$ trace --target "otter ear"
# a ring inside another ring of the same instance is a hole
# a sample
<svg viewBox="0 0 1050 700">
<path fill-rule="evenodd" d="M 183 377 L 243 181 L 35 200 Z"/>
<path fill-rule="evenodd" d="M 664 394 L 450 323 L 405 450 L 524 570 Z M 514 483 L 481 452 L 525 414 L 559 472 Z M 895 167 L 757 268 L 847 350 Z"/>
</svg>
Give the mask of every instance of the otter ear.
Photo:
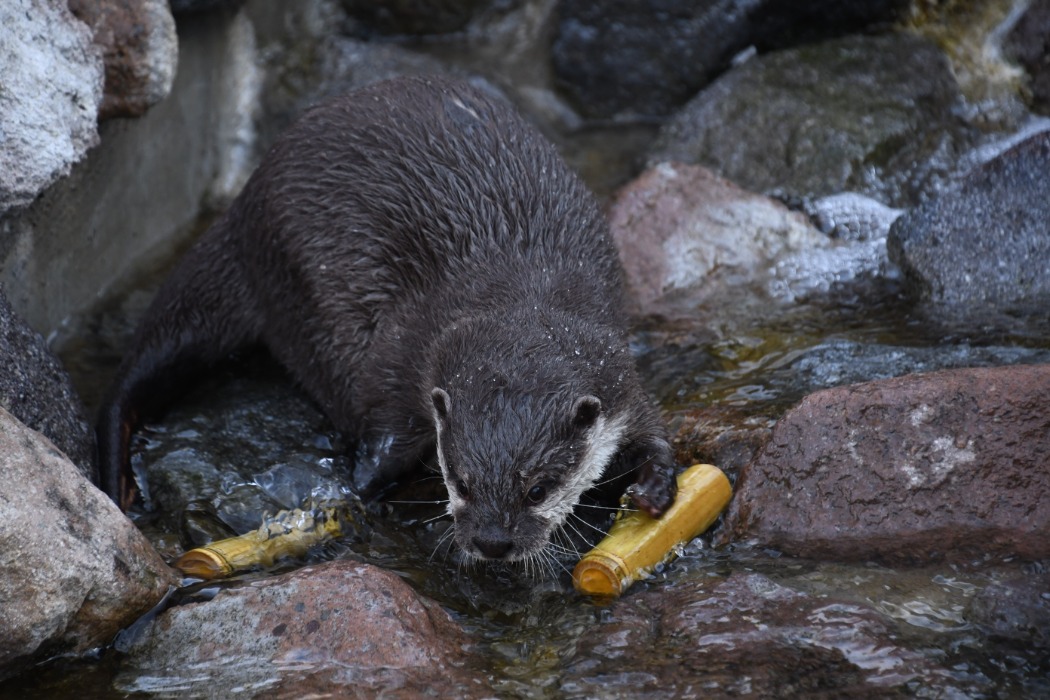
<svg viewBox="0 0 1050 700">
<path fill-rule="evenodd" d="M 431 398 L 433 406 L 435 419 L 443 428 L 447 424 L 450 407 L 450 398 L 447 392 L 439 387 L 435 387 L 431 393 Z"/>
<path fill-rule="evenodd" d="M 585 395 L 580 397 L 574 402 L 572 410 L 572 422 L 574 427 L 578 429 L 588 429 L 593 425 L 599 416 L 601 411 L 601 403 L 599 399 L 592 395 Z"/>
</svg>

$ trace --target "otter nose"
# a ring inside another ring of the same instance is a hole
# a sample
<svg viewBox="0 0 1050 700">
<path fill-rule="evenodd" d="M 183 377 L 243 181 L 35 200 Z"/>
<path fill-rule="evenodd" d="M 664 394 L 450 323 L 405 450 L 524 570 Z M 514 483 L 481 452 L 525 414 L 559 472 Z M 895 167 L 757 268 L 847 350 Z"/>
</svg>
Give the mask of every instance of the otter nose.
<svg viewBox="0 0 1050 700">
<path fill-rule="evenodd" d="M 501 559 L 511 550 L 513 543 L 511 540 L 503 538 L 492 538 L 479 536 L 473 538 L 472 542 L 478 552 L 488 559 Z"/>
</svg>

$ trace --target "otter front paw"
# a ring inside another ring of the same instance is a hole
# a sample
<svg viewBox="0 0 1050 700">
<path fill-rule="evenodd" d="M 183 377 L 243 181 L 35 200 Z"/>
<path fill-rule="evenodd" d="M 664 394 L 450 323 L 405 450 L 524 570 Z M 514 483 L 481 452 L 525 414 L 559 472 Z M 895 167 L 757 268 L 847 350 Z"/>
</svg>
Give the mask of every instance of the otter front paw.
<svg viewBox="0 0 1050 700">
<path fill-rule="evenodd" d="M 652 517 L 658 518 L 666 512 L 674 502 L 677 492 L 677 482 L 673 462 L 667 461 L 650 460 L 641 467 L 638 478 L 635 483 L 628 487 L 626 492 L 636 507 L 645 512 Z"/>
</svg>

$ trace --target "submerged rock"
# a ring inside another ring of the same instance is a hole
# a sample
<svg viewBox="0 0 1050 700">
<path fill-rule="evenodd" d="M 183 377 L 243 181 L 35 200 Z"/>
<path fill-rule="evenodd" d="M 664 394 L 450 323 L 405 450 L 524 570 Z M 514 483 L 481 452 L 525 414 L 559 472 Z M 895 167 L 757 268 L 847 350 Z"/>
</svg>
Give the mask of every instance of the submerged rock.
<svg viewBox="0 0 1050 700">
<path fill-rule="evenodd" d="M 0 212 L 29 204 L 41 192 L 62 176 L 68 175 L 73 164 L 81 160 L 89 149 L 98 143 L 96 120 L 103 92 L 103 64 L 100 49 L 91 41 L 91 32 L 69 12 L 65 0 L 8 0 L 0 4 L 0 72 L 4 87 L 0 92 Z"/>
<path fill-rule="evenodd" d="M 1050 474 L 1045 457 L 1050 451 L 1050 364 L 998 368 L 953 370 L 840 387 L 811 394 L 779 421 L 767 446 L 740 476 L 726 522 L 730 539 L 745 539 L 802 557 L 859 560 L 877 559 L 898 562 L 963 561 L 992 556 L 1050 557 Z"/>
<path fill-rule="evenodd" d="M 1015 346 L 990 346 L 963 344 L 934 347 L 919 347 L 856 342 L 842 339 L 831 339 L 797 353 L 797 358 L 765 373 L 764 384 L 770 392 L 794 402 L 808 394 L 822 389 L 939 370 L 1010 365 L 1050 363 L 1050 350 L 1033 349 Z"/>
<path fill-rule="evenodd" d="M 0 405 L 29 427 L 42 433 L 63 451 L 89 481 L 97 481 L 94 432 L 86 418 L 84 408 L 73 387 L 69 376 L 57 358 L 51 353 L 44 339 L 17 316 L 0 289 Z"/>
<path fill-rule="evenodd" d="M 893 224 L 887 243 L 890 256 L 901 268 L 907 285 L 914 297 L 968 316 L 986 310 L 1043 312 L 1050 301 L 1050 130 L 1033 136 L 971 172 L 956 187 L 908 212 Z"/>
<path fill-rule="evenodd" d="M 969 620 L 979 625 L 988 633 L 995 636 L 1018 640 L 1039 647 L 1050 649 L 1050 572 L 1039 566 L 1040 571 L 1023 576 L 994 582 L 979 592 L 971 603 L 967 616 Z"/>
<path fill-rule="evenodd" d="M 0 464 L 4 473 L 0 485 L 0 548 L 4 561 L 0 576 L 0 677 L 12 675 L 27 664 L 60 653 L 82 654 L 109 642 L 118 631 L 152 608 L 176 582 L 175 576 L 132 523 L 107 496 L 90 484 L 49 441 L 24 426 L 0 407 Z"/>
<path fill-rule="evenodd" d="M 705 165 L 746 188 L 761 192 L 776 190 L 792 196 L 817 197 L 853 190 L 895 207 L 912 205 L 947 179 L 957 158 L 977 141 L 977 133 L 960 119 L 962 98 L 945 55 L 930 42 L 906 33 L 880 36 L 854 36 L 758 56 L 726 73 L 697 96 L 663 128 L 648 162 L 674 160 Z"/>
<path fill-rule="evenodd" d="M 892 624 L 870 606 L 811 596 L 781 585 L 761 574 L 735 573 L 726 578 L 699 579 L 630 596 L 614 604 L 606 617 L 612 621 L 592 628 L 580 642 L 576 662 L 567 669 L 560 690 L 571 697 L 601 697 L 605 687 L 623 687 L 629 679 L 633 692 L 650 699 L 701 696 L 792 697 L 889 697 L 913 684 L 921 686 L 932 682 L 942 689 L 955 685 L 923 654 L 899 644 Z"/>
<path fill-rule="evenodd" d="M 676 461 L 680 464 L 708 463 L 718 466 L 732 479 L 751 462 L 770 437 L 770 421 L 761 417 L 754 417 L 739 409 L 727 406 L 709 406 L 703 408 L 677 412 L 670 417 Z"/>
<path fill-rule="evenodd" d="M 283 509 L 302 507 L 308 503 L 350 497 L 350 466 L 341 441 L 319 408 L 295 390 L 287 381 L 283 372 L 266 356 L 250 356 L 231 376 L 222 373 L 204 382 L 167 412 L 163 424 L 146 430 L 139 453 L 151 501 L 174 528 L 192 503 L 195 510 L 207 502 L 209 511 L 223 526 L 240 535 L 258 527 L 265 517 Z"/>
<path fill-rule="evenodd" d="M 135 638 L 121 643 L 136 674 L 117 686 L 126 693 L 142 689 L 136 679 L 149 680 L 152 689 L 166 686 L 196 695 L 222 696 L 247 687 L 263 689 L 270 695 L 301 697 L 339 687 L 345 694 L 375 696 L 394 691 L 400 698 L 424 695 L 435 682 L 445 697 L 473 696 L 474 682 L 461 668 L 465 662 L 468 639 L 451 617 L 434 603 L 414 593 L 396 574 L 365 564 L 343 560 L 308 567 L 295 572 L 220 591 L 212 600 L 173 607 L 160 615 Z"/>
</svg>

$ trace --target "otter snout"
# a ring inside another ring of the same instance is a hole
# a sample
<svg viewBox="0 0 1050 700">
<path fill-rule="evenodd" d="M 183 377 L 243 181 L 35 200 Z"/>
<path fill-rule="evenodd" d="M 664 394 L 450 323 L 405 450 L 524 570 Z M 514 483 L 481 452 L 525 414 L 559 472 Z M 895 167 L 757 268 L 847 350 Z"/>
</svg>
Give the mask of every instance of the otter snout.
<svg viewBox="0 0 1050 700">
<path fill-rule="evenodd" d="M 516 553 L 514 539 L 508 527 L 509 522 L 500 523 L 491 521 L 479 524 L 469 538 L 469 552 L 481 558 L 495 560 L 512 559 Z M 461 526 L 457 524 L 457 535 Z"/>
<path fill-rule="evenodd" d="M 525 560 L 535 556 L 546 547 L 549 539 L 548 527 L 527 514 L 519 513 L 511 517 L 508 513 L 495 516 L 486 516 L 474 509 L 466 507 L 453 514 L 456 544 L 468 556 L 477 559 L 508 562 Z"/>
<path fill-rule="evenodd" d="M 507 555 L 513 550 L 514 546 L 513 540 L 507 537 L 495 536 L 497 537 L 479 536 L 472 537 L 471 543 L 479 555 L 483 558 L 497 560 L 507 558 Z"/>
</svg>

